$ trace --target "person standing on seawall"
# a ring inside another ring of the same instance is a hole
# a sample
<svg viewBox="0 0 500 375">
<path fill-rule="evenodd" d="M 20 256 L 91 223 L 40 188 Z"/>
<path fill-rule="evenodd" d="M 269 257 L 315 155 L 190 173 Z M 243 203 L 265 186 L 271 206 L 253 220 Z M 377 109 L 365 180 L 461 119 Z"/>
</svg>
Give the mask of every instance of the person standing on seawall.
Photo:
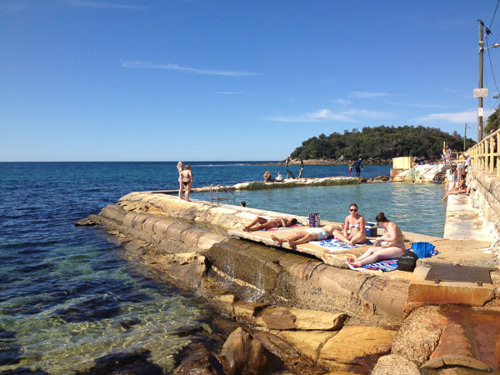
<svg viewBox="0 0 500 375">
<path fill-rule="evenodd" d="M 300 165 L 301 165 L 298 178 L 300 179 L 302 176 L 302 175 L 304 168 L 304 163 L 302 159 L 300 161 Z"/>
<path fill-rule="evenodd" d="M 181 174 L 183 170 L 184 163 L 181 161 L 180 160 L 177 164 L 177 169 L 179 174 L 178 178 L 179 184 L 179 195 L 178 193 L 179 199 L 182 199 L 183 190 L 183 186 L 182 181 Z"/>
<path fill-rule="evenodd" d="M 181 182 L 185 191 L 184 198 L 186 201 L 190 201 L 189 198 L 190 193 L 192 186 L 193 177 L 190 165 L 186 165 L 184 169 L 180 174 Z M 180 197 L 182 200 L 182 195 Z"/>
<path fill-rule="evenodd" d="M 360 157 L 354 164 L 356 172 L 356 177 L 360 177 L 361 170 L 363 169 L 362 166 L 362 161 Z"/>
</svg>

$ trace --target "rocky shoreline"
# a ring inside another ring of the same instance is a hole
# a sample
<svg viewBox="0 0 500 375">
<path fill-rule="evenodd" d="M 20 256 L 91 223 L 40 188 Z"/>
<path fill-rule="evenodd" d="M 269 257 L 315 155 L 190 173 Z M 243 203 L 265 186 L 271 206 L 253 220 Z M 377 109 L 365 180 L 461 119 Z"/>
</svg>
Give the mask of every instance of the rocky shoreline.
<svg viewBox="0 0 500 375">
<path fill-rule="evenodd" d="M 317 159 L 297 160 L 293 159 L 289 160 L 289 165 L 301 165 L 302 162 L 305 165 L 352 165 L 354 162 L 354 160 L 344 159 Z M 363 165 L 392 165 L 392 159 L 387 159 L 369 158 L 367 159 L 363 159 Z M 262 163 L 262 165 L 285 165 L 287 161 L 285 158 L 285 160 L 276 162 Z"/>
</svg>

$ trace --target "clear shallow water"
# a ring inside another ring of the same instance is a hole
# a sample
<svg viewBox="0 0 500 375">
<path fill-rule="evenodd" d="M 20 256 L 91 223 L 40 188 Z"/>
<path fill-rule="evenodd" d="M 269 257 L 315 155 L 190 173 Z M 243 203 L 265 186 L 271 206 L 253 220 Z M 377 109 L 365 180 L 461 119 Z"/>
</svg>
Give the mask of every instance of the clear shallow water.
<svg viewBox="0 0 500 375">
<path fill-rule="evenodd" d="M 116 203 L 120 197 L 132 191 L 174 189 L 178 188 L 176 163 L 0 163 L 0 289 L 0 372 L 18 368 L 38 369 L 51 374 L 69 374 L 89 368 L 96 359 L 109 353 L 145 348 L 151 350 L 151 360 L 168 372 L 172 369 L 172 357 L 191 337 L 178 333 L 197 327 L 210 316 L 210 311 L 196 298 L 181 293 L 172 286 L 152 281 L 139 266 L 122 260 L 119 247 L 112 244 L 99 228 L 74 227 L 74 222 L 91 214 L 95 214 L 106 205 Z M 385 184 L 364 184 L 360 186 L 301 188 L 238 193 L 237 200 L 246 200 L 249 206 L 303 215 L 318 211 L 325 220 L 342 221 L 346 214 L 348 204 L 353 201 L 360 205 L 361 211 L 369 220 L 381 210 L 407 230 L 422 233 L 417 220 L 435 227 L 438 236 L 442 234 L 442 225 L 434 224 L 444 220 L 445 204 L 439 201 L 443 190 L 433 185 Z M 244 181 L 261 180 L 265 171 L 286 173 L 284 167 L 256 165 L 249 163 L 204 163 L 192 163 L 196 187 L 213 184 L 233 184 Z M 305 166 L 303 177 L 347 175 L 347 166 Z M 367 177 L 389 174 L 389 166 L 366 166 L 361 175 Z M 291 170 L 298 176 L 298 166 L 290 166 Z"/>
<path fill-rule="evenodd" d="M 322 219 L 343 223 L 351 203 L 356 203 L 359 207 L 359 213 L 368 221 L 374 222 L 376 216 L 383 211 L 389 219 L 397 223 L 405 231 L 429 235 L 439 237 L 443 237 L 446 208 L 446 203 L 441 201 L 443 194 L 442 185 L 429 184 L 383 183 L 336 186 L 308 187 L 250 191 L 235 191 L 235 204 L 245 201 L 248 207 L 262 208 L 268 210 L 293 214 L 300 216 L 306 216 L 310 213 L 319 213 Z M 194 194 L 193 198 L 205 200 L 210 200 L 210 194 Z"/>
</svg>

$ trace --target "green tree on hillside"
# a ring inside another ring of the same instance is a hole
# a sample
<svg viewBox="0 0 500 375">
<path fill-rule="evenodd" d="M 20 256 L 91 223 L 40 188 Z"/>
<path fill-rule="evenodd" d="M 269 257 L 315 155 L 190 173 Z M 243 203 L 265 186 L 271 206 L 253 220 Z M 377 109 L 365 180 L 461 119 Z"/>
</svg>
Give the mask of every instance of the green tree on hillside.
<svg viewBox="0 0 500 375">
<path fill-rule="evenodd" d="M 351 132 L 347 131 L 342 134 L 336 132 L 327 136 L 323 134 L 317 137 L 313 137 L 303 142 L 301 146 L 297 147 L 290 156 L 295 159 L 338 159 L 342 158 L 350 160 L 360 157 L 364 159 L 372 158 L 383 159 L 389 159 L 400 156 L 415 156 L 429 160 L 438 160 L 442 152 L 443 140 L 455 151 L 463 150 L 464 139 L 456 131 L 452 134 L 443 132 L 439 129 L 420 126 L 398 126 L 398 127 L 382 125 L 378 127 L 364 127 L 361 132 L 354 128 Z M 470 139 L 466 139 L 466 148 L 470 147 L 475 143 Z"/>
<path fill-rule="evenodd" d="M 484 130 L 485 137 L 491 133 L 499 129 L 500 127 L 500 103 L 499 105 L 495 111 L 488 118 L 486 126 Z M 498 96 L 494 96 L 495 99 L 500 99 L 500 95 L 496 95 Z"/>
</svg>

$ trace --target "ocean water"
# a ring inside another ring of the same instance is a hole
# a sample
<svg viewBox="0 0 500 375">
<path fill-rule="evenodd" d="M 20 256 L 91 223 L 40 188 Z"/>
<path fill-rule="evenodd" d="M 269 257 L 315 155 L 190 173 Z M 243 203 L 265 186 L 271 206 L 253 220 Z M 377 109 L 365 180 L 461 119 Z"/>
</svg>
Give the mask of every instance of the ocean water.
<svg viewBox="0 0 500 375">
<path fill-rule="evenodd" d="M 69 163 L 0 163 L 0 284 L 0 373 L 16 369 L 22 373 L 70 374 L 90 368 L 97 359 L 109 354 L 145 348 L 151 351 L 150 361 L 161 367 L 167 373 L 172 370 L 174 355 L 192 339 L 186 333 L 210 319 L 212 312 L 195 296 L 182 293 L 171 285 L 154 281 L 141 266 L 122 260 L 120 247 L 114 244 L 100 228 L 74 227 L 75 221 L 99 212 L 106 205 L 116 203 L 120 197 L 132 191 L 178 189 L 176 162 Z M 245 199 L 249 206 L 302 215 L 318 211 L 323 219 L 343 222 L 349 203 L 357 202 L 361 212 L 369 221 L 382 210 L 405 230 L 442 236 L 446 205 L 440 201 L 442 188 L 434 185 L 392 184 L 381 183 L 349 186 L 287 189 L 247 192 L 237 192 L 236 203 Z M 280 170 L 286 177 L 285 167 L 263 165 L 245 162 L 196 162 L 192 164 L 195 187 L 260 180 L 267 169 L 274 175 Z M 316 177 L 348 175 L 347 166 L 305 166 L 303 177 Z M 389 166 L 366 166 L 361 176 L 389 175 Z M 291 170 L 298 176 L 298 166 L 290 166 Z M 193 198 L 208 198 L 197 194 Z"/>
</svg>

